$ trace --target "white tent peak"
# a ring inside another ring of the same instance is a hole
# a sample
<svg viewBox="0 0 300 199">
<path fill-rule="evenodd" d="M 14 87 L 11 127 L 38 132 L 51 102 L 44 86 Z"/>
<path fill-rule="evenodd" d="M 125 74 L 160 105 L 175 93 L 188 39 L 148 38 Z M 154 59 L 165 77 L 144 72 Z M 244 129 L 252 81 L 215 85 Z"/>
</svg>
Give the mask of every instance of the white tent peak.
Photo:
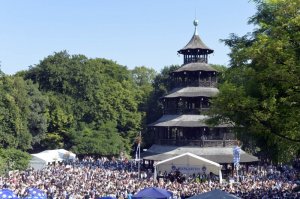
<svg viewBox="0 0 300 199">
<path fill-rule="evenodd" d="M 154 166 L 165 163 L 165 162 L 169 162 L 169 161 L 177 159 L 185 156 L 189 156 L 196 159 L 206 162 L 209 164 L 214 165 L 217 167 L 221 167 L 219 168 L 223 167 L 221 165 L 217 163 L 207 159 L 194 154 L 189 152 L 187 152 L 185 153 L 180 155 L 164 160 L 155 163 Z"/>
</svg>

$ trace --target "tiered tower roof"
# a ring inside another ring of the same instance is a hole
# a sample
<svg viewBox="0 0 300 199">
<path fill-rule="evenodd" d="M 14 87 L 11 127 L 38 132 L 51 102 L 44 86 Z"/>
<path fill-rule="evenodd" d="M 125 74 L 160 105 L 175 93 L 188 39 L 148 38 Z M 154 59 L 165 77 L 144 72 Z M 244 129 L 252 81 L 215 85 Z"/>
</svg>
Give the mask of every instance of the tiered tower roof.
<svg viewBox="0 0 300 199">
<path fill-rule="evenodd" d="M 190 55 L 188 54 L 193 54 L 196 52 L 199 54 L 210 54 L 214 52 L 215 51 L 206 46 L 199 36 L 198 33 L 197 28 L 198 24 L 198 20 L 194 20 L 193 25 L 194 23 L 195 29 L 194 33 L 191 39 L 186 46 L 178 51 L 178 53 L 183 54 Z"/>
</svg>

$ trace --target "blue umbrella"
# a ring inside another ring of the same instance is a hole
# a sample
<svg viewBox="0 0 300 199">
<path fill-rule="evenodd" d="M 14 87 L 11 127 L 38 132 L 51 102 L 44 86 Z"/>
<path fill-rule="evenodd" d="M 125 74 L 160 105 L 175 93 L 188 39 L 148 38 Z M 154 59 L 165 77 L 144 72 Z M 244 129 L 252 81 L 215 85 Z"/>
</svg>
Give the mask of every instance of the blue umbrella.
<svg viewBox="0 0 300 199">
<path fill-rule="evenodd" d="M 15 195 L 13 191 L 9 189 L 1 189 L 0 192 L 0 199 L 20 199 L 16 196 L 18 195 Z"/>
<path fill-rule="evenodd" d="M 22 199 L 44 199 L 47 197 L 33 196 L 27 196 Z"/>
<path fill-rule="evenodd" d="M 173 197 L 173 193 L 164 189 L 159 188 L 155 187 L 149 187 L 151 188 L 146 188 L 140 191 L 136 194 L 131 197 L 134 199 L 141 199 L 145 198 L 158 199 L 169 199 Z"/>
<path fill-rule="evenodd" d="M 47 198 L 45 193 L 41 190 L 37 188 L 33 188 L 35 187 L 31 188 L 28 188 L 27 190 L 28 196 L 26 197 L 38 198 L 42 199 L 46 199 Z"/>
<path fill-rule="evenodd" d="M 98 199 L 116 199 L 116 197 L 110 196 L 103 196 Z"/>
</svg>

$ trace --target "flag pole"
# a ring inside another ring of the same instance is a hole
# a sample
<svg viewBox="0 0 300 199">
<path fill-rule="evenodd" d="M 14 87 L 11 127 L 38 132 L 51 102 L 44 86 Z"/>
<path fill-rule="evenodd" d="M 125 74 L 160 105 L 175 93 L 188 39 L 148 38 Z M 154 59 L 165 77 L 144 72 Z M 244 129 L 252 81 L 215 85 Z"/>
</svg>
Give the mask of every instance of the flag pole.
<svg viewBox="0 0 300 199">
<path fill-rule="evenodd" d="M 138 177 L 140 180 L 140 152 L 141 138 L 141 131 L 139 132 L 138 147 Z"/>
</svg>

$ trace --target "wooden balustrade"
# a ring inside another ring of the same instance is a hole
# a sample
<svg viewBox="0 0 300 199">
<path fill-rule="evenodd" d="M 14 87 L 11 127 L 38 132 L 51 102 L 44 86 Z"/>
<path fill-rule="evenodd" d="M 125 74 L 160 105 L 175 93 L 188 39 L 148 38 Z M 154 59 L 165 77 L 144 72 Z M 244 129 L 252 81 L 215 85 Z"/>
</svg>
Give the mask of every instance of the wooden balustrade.
<svg viewBox="0 0 300 199">
<path fill-rule="evenodd" d="M 217 87 L 217 82 L 213 81 L 196 81 L 192 82 L 179 82 L 175 84 L 179 87 L 185 87 L 189 86 L 196 87 Z"/>
<path fill-rule="evenodd" d="M 206 147 L 231 147 L 235 145 L 236 140 L 184 140 L 166 139 L 161 139 L 156 141 L 158 141 L 157 145 L 158 144 L 165 145 L 184 146 L 189 146 Z"/>
</svg>

